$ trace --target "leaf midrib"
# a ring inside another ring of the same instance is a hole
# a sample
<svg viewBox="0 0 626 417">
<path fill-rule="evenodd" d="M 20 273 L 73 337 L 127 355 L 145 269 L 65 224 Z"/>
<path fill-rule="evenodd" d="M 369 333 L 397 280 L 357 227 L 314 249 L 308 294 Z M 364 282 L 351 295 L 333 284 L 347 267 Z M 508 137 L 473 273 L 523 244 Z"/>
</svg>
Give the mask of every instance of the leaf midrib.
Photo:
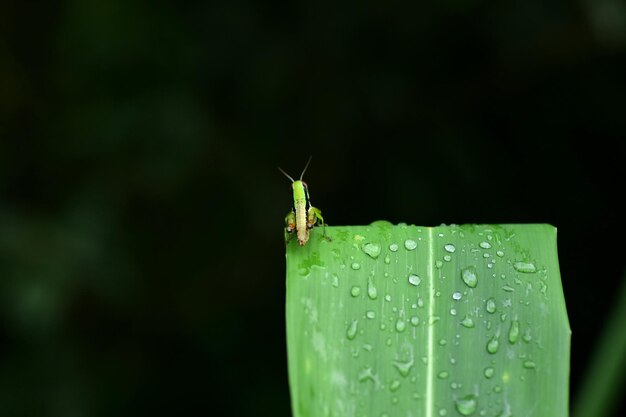
<svg viewBox="0 0 626 417">
<path fill-rule="evenodd" d="M 426 377 L 426 390 L 425 413 L 426 417 L 432 417 L 434 408 L 433 404 L 434 392 L 434 327 L 431 322 L 434 314 L 435 296 L 434 273 L 434 245 L 433 232 L 434 228 L 430 227 L 428 229 L 428 271 L 429 293 L 429 316 L 427 324 L 428 328 L 428 350 L 427 355 L 428 359 Z"/>
</svg>

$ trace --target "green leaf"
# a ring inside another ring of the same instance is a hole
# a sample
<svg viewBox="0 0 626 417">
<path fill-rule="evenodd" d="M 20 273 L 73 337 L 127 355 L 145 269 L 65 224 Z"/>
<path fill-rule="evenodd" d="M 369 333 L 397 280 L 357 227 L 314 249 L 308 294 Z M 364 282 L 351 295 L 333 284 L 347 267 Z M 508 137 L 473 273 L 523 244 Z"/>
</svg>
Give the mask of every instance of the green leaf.
<svg viewBox="0 0 626 417">
<path fill-rule="evenodd" d="M 332 240 L 324 239 L 321 229 L 314 229 L 309 243 L 301 247 L 293 240 L 287 244 L 287 324 L 289 371 L 293 416 L 298 417 L 423 417 L 468 415 L 485 416 L 567 416 L 570 336 L 560 278 L 556 244 L 556 229 L 548 225 L 508 225 L 420 227 L 377 222 L 369 226 L 326 227 L 327 234 Z"/>
</svg>

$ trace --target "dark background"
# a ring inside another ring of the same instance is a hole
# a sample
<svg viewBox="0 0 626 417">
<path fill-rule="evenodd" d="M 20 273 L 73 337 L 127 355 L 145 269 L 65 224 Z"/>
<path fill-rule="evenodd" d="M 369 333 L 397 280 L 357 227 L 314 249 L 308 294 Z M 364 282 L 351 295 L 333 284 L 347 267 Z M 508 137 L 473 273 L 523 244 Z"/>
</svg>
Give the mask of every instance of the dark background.
<svg viewBox="0 0 626 417">
<path fill-rule="evenodd" d="M 624 168 L 626 128 L 626 6 L 617 0 L 579 1 L 516 0 L 512 1 L 448 0 L 410 3 L 369 1 L 319 2 L 61 0 L 0 2 L 0 416 L 290 416 L 285 347 L 283 218 L 291 204 L 289 183 L 275 168 L 279 165 L 296 177 L 311 153 L 315 156 L 306 176 L 314 201 L 331 225 L 366 224 L 379 219 L 417 224 L 547 222 L 557 226 L 563 283 L 573 332 L 572 400 L 600 333 L 623 271 Z"/>
</svg>

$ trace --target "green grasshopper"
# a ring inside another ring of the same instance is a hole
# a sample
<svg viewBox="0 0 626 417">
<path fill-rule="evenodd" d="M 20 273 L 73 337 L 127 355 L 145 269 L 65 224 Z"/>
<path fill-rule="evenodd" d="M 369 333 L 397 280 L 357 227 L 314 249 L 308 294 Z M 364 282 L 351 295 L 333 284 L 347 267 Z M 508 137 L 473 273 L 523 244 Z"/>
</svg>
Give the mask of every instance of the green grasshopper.
<svg viewBox="0 0 626 417">
<path fill-rule="evenodd" d="M 325 224 L 321 212 L 318 208 L 312 206 L 310 200 L 307 184 L 302 180 L 303 176 L 311 161 L 312 157 L 310 157 L 301 174 L 299 180 L 295 180 L 279 167 L 278 168 L 286 177 L 292 181 L 292 186 L 294 202 L 294 208 L 289 212 L 285 218 L 287 232 L 292 233 L 295 229 L 298 242 L 300 246 L 304 246 L 309 239 L 309 229 L 313 228 L 319 220 L 324 228 L 324 236 L 326 236 L 325 231 Z"/>
</svg>

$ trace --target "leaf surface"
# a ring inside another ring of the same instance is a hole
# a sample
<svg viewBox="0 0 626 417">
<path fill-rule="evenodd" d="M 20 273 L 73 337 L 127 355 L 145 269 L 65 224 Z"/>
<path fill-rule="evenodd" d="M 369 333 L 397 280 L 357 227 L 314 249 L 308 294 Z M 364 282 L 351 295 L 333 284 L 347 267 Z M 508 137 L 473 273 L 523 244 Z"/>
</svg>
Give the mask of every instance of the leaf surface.
<svg viewBox="0 0 626 417">
<path fill-rule="evenodd" d="M 323 239 L 321 228 L 313 229 L 308 245 L 301 247 L 293 240 L 287 244 L 287 298 L 286 302 L 289 372 L 293 416 L 298 417 L 362 417 L 509 416 L 566 417 L 568 412 L 570 332 L 559 273 L 555 228 L 548 225 L 479 225 L 423 227 L 376 222 L 368 226 L 326 227 L 330 240 Z"/>
</svg>

